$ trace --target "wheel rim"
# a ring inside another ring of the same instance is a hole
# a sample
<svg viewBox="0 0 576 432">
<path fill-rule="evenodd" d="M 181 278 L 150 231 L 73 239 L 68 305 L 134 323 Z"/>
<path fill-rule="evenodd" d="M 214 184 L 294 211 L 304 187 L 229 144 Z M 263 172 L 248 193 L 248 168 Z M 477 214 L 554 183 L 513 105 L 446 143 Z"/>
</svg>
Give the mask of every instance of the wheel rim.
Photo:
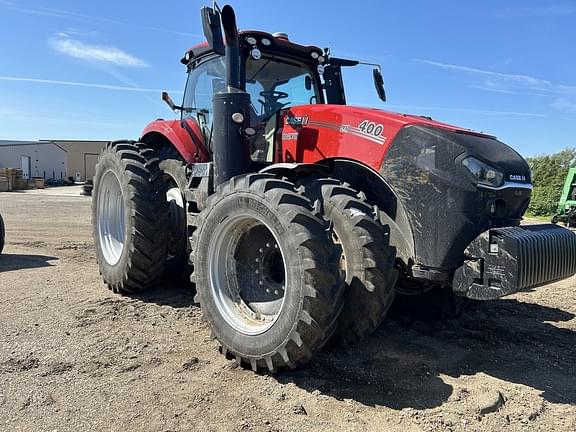
<svg viewBox="0 0 576 432">
<path fill-rule="evenodd" d="M 123 252 L 125 240 L 125 210 L 122 192 L 119 180 L 115 173 L 111 171 L 106 171 L 101 180 L 98 195 L 97 216 L 98 214 L 98 230 L 100 247 L 104 257 L 108 264 L 113 265 L 118 263 Z"/>
<path fill-rule="evenodd" d="M 172 258 L 178 254 L 181 250 L 182 239 L 186 239 L 186 225 L 187 225 L 185 204 L 183 195 L 176 183 L 171 178 L 168 182 L 168 186 L 166 194 L 166 198 L 169 205 L 169 220 L 170 226 L 169 232 L 168 259 Z"/>
<path fill-rule="evenodd" d="M 226 322 L 238 332 L 248 335 L 262 334 L 274 325 L 281 313 L 284 305 L 287 276 L 284 263 L 284 254 L 275 235 L 268 225 L 257 219 L 245 216 L 228 217 L 221 223 L 217 232 L 210 242 L 208 257 L 209 263 L 210 290 L 217 307 Z"/>
</svg>

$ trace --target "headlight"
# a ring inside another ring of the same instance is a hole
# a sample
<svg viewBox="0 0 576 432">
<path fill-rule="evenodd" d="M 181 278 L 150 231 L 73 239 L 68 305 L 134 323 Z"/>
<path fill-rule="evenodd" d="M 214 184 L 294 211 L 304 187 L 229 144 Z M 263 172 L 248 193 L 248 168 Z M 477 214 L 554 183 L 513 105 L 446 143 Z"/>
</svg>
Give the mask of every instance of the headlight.
<svg viewBox="0 0 576 432">
<path fill-rule="evenodd" d="M 479 183 L 484 184 L 491 186 L 497 187 L 502 185 L 504 174 L 487 164 L 473 157 L 466 157 L 462 162 L 462 163 Z"/>
</svg>

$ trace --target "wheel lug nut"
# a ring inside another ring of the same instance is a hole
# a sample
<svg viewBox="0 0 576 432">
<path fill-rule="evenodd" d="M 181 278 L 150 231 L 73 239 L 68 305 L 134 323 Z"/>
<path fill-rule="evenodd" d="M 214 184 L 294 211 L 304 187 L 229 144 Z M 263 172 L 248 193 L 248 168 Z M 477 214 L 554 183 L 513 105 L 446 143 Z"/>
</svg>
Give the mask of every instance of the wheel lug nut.
<svg viewBox="0 0 576 432">
<path fill-rule="evenodd" d="M 268 288 L 264 291 L 266 291 L 266 293 L 270 293 L 270 289 Z"/>
<path fill-rule="evenodd" d="M 269 248 L 270 248 L 270 243 L 266 243 L 266 247 Z"/>
<path fill-rule="evenodd" d="M 259 274 L 259 270 L 255 270 L 255 274 Z"/>
<path fill-rule="evenodd" d="M 261 286 L 265 283 L 263 281 L 259 281 L 259 285 Z"/>
<path fill-rule="evenodd" d="M 279 295 L 279 291 L 278 290 L 274 290 L 274 294 L 277 295 Z"/>
<path fill-rule="evenodd" d="M 263 253 L 263 248 L 259 248 L 259 252 L 262 253 Z"/>
<path fill-rule="evenodd" d="M 259 262 L 259 258 L 255 258 L 255 262 Z"/>
<path fill-rule="evenodd" d="M 278 245 L 276 244 L 274 244 L 274 248 L 277 249 L 278 249 Z"/>
</svg>

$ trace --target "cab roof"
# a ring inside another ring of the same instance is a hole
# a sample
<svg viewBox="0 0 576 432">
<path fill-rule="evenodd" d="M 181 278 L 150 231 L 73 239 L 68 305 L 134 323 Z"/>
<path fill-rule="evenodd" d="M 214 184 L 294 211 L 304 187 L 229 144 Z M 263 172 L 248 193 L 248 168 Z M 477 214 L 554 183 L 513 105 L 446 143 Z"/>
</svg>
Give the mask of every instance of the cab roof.
<svg viewBox="0 0 576 432">
<path fill-rule="evenodd" d="M 324 55 L 323 50 L 316 46 L 307 46 L 294 43 L 288 39 L 285 35 L 278 34 L 274 35 L 266 32 L 249 30 L 239 32 L 240 48 L 251 48 L 255 47 L 264 53 L 269 53 L 280 54 L 287 57 L 291 57 L 317 63 L 317 58 Z M 187 50 L 184 56 L 181 60 L 181 63 L 188 65 L 193 61 L 197 59 L 213 52 L 207 41 L 205 41 Z M 256 39 L 256 44 L 247 42 L 250 37 Z M 266 40 L 270 42 L 269 46 L 265 43 Z"/>
</svg>

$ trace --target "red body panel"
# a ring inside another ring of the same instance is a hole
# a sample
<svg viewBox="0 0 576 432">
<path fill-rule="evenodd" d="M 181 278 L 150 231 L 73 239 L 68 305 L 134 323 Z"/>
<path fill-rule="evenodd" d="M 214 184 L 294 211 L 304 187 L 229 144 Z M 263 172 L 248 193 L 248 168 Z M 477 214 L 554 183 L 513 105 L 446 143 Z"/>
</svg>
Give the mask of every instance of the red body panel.
<svg viewBox="0 0 576 432">
<path fill-rule="evenodd" d="M 204 143 L 204 139 L 198 124 L 193 118 L 185 119 L 191 131 L 194 139 L 192 139 L 189 133 L 181 125 L 181 120 L 156 120 L 147 125 L 142 134 L 142 139 L 145 140 L 148 135 L 155 133 L 159 133 L 172 143 L 187 163 L 201 162 L 205 162 L 209 161 L 209 154 Z"/>
<path fill-rule="evenodd" d="M 313 163 L 323 159 L 336 157 L 352 159 L 363 163 L 378 171 L 394 138 L 401 128 L 410 125 L 426 125 L 448 130 L 477 135 L 484 135 L 422 117 L 388 112 L 376 109 L 337 105 L 319 105 L 305 105 L 292 107 L 285 111 L 281 119 L 281 129 L 277 137 L 281 140 L 281 153 L 279 162 L 296 162 Z"/>
</svg>

